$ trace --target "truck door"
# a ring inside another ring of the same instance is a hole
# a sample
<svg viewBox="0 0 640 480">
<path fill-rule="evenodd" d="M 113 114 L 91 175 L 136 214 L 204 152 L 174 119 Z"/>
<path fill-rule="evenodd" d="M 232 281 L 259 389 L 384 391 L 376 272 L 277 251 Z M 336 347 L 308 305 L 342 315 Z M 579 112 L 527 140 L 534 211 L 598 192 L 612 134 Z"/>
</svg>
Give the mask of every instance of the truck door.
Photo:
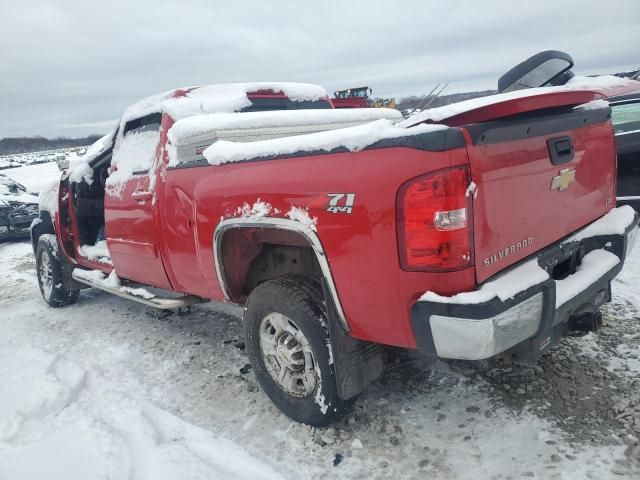
<svg viewBox="0 0 640 480">
<path fill-rule="evenodd" d="M 171 288 L 170 283 L 167 277 L 160 253 L 159 228 L 157 213 L 153 199 L 155 187 L 155 171 L 159 149 L 161 113 L 154 113 L 127 122 L 115 142 L 110 173 L 106 181 L 105 204 L 105 230 L 109 252 L 116 271 L 119 277 L 162 288 Z"/>
</svg>

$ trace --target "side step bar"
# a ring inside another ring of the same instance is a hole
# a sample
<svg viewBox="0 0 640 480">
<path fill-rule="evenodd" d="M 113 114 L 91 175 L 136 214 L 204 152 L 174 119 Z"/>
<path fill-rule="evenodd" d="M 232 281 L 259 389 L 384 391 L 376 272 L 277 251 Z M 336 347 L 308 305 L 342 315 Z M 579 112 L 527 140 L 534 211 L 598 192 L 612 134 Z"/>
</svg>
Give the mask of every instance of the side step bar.
<svg viewBox="0 0 640 480">
<path fill-rule="evenodd" d="M 94 281 L 77 274 L 77 269 L 72 272 L 72 278 L 78 282 L 90 286 L 144 305 L 164 310 L 185 308 L 198 303 L 208 302 L 208 300 L 196 296 L 188 295 L 177 295 L 173 292 L 166 291 L 142 285 L 126 286 L 109 286 L 100 281 Z M 144 297 L 133 292 L 142 287 L 146 292 Z M 152 288 L 153 292 L 147 289 Z M 163 292 L 158 294 L 155 292 Z"/>
</svg>

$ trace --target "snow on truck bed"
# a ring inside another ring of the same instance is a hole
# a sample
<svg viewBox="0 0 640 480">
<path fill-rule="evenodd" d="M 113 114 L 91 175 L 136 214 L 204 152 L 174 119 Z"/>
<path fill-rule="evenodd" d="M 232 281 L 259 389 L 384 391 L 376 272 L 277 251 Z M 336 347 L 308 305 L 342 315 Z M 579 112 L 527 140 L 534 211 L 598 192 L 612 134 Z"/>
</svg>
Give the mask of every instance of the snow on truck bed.
<svg viewBox="0 0 640 480">
<path fill-rule="evenodd" d="M 170 162 L 172 166 L 184 161 L 193 160 L 195 150 L 214 143 L 231 142 L 239 148 L 246 144 L 253 144 L 266 140 L 281 139 L 287 137 L 294 137 L 303 143 L 310 133 L 324 132 L 329 136 L 337 139 L 344 138 L 344 134 L 355 133 L 347 128 L 381 120 L 390 122 L 401 120 L 402 116 L 397 110 L 383 108 L 339 109 L 315 109 L 305 110 L 228 113 L 194 116 L 180 120 L 173 125 L 168 134 L 171 145 L 169 149 Z"/>
<path fill-rule="evenodd" d="M 177 121 L 169 131 L 169 137 L 174 146 L 186 143 L 217 130 L 226 129 L 242 129 L 291 128 L 316 125 L 371 122 L 380 119 L 401 120 L 402 116 L 399 111 L 386 108 L 355 108 L 353 109 L 320 109 L 298 110 L 279 110 L 259 112 L 221 113 L 194 116 Z"/>
<path fill-rule="evenodd" d="M 225 163 L 242 161 L 256 158 L 292 154 L 301 152 L 330 151 L 339 148 L 345 148 L 351 151 L 361 150 L 381 140 L 412 136 L 447 129 L 445 125 L 418 125 L 409 129 L 395 124 L 391 120 L 381 119 L 373 122 L 346 128 L 300 135 L 263 140 L 248 143 L 219 140 L 208 147 L 203 153 L 208 162 L 213 165 L 220 165 Z"/>
</svg>

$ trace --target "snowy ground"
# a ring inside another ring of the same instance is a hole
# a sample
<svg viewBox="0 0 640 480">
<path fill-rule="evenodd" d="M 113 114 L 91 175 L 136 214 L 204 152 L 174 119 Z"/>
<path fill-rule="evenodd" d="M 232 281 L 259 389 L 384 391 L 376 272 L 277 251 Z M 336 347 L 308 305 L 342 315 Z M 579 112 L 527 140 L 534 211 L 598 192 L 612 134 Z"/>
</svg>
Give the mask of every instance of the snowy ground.
<svg viewBox="0 0 640 480">
<path fill-rule="evenodd" d="M 195 306 L 190 316 L 165 315 L 98 291 L 84 290 L 77 304 L 63 309 L 51 309 L 42 301 L 35 280 L 33 255 L 28 244 L 0 244 L 0 413 L 0 480 L 31 479 L 74 479 L 363 478 L 505 479 L 522 477 L 573 479 L 639 478 L 640 450 L 631 445 L 640 432 L 640 244 L 614 287 L 615 300 L 604 309 L 606 327 L 598 334 L 564 340 L 543 360 L 532 378 L 518 379 L 504 385 L 491 381 L 488 366 L 459 362 L 423 367 L 420 358 L 392 350 L 386 375 L 356 400 L 351 415 L 328 429 L 315 429 L 288 421 L 263 395 L 247 366 L 238 308 L 218 305 Z M 29 187 L 29 173 L 4 171 L 9 174 Z"/>
<path fill-rule="evenodd" d="M 14 154 L 0 155 L 0 170 L 9 168 L 42 163 L 53 162 L 54 166 L 56 161 L 70 160 L 72 158 L 76 158 L 78 154 L 82 154 L 86 149 L 86 147 L 75 147 L 71 148 L 59 149 L 38 152 Z"/>
</svg>

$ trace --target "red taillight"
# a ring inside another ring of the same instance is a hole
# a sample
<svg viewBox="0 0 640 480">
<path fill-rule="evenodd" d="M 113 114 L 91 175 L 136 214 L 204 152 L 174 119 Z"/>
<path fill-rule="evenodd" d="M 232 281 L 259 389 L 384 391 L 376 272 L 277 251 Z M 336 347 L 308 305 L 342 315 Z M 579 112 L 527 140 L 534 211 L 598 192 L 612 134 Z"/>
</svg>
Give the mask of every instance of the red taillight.
<svg viewBox="0 0 640 480">
<path fill-rule="evenodd" d="M 402 268 L 411 271 L 450 271 L 463 269 L 472 265 L 472 195 L 466 194 L 470 181 L 468 167 L 457 167 L 442 170 L 413 179 L 403 185 L 399 191 L 397 204 L 399 248 Z"/>
</svg>

